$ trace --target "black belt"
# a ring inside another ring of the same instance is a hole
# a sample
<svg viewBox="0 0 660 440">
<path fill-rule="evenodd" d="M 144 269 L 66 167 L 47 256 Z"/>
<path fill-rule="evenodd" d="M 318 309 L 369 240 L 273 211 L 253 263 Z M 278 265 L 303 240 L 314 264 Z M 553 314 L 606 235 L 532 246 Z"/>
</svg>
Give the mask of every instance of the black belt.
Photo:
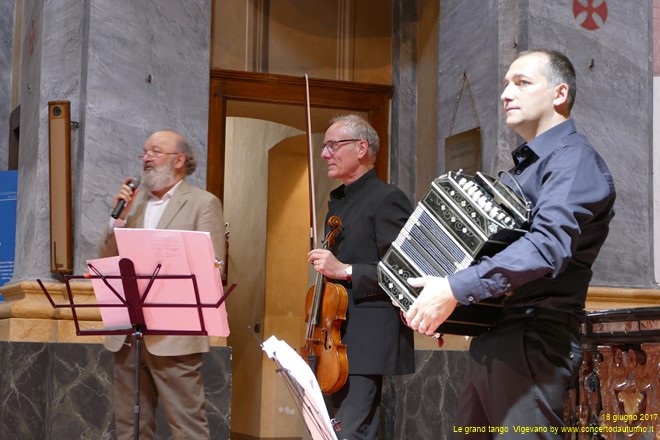
<svg viewBox="0 0 660 440">
<path fill-rule="evenodd" d="M 503 311 L 498 322 L 502 323 L 509 320 L 516 319 L 534 319 L 556 323 L 568 328 L 573 334 L 579 337 L 581 325 L 579 319 L 573 314 L 566 312 L 534 307 L 519 307 L 517 308 L 508 308 Z"/>
</svg>

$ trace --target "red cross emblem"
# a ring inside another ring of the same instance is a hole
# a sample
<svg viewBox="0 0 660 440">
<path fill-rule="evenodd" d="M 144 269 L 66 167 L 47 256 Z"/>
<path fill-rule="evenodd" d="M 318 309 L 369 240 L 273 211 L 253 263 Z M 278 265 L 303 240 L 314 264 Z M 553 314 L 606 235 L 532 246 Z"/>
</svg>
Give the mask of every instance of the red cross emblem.
<svg viewBox="0 0 660 440">
<path fill-rule="evenodd" d="M 573 13 L 575 18 L 582 27 L 588 30 L 596 30 L 604 24 L 607 18 L 608 12 L 607 4 L 605 0 L 573 0 Z"/>
</svg>

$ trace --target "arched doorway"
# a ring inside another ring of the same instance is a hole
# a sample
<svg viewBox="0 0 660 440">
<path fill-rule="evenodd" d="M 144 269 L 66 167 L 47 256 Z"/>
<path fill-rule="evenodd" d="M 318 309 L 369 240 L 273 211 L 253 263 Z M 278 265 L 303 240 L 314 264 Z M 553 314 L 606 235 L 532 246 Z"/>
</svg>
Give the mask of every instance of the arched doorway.
<svg viewBox="0 0 660 440">
<path fill-rule="evenodd" d="M 300 326 L 300 338 L 304 338 L 304 302 L 308 272 L 306 261 L 309 225 L 308 203 L 303 193 L 308 191 L 306 181 L 306 95 L 304 78 L 221 70 L 214 70 L 211 74 L 207 189 L 220 197 L 226 205 L 226 218 L 230 222 L 229 282 L 236 282 L 238 287 L 227 303 L 231 333 L 227 342 L 232 348 L 232 405 L 231 424 L 232 438 L 245 439 L 264 437 L 299 438 L 302 431 L 302 421 L 275 372 L 275 365 L 261 352 L 260 343 L 276 332 L 279 339 L 285 339 L 296 350 L 300 343 L 293 340 L 297 330 L 285 326 Z M 386 178 L 389 162 L 389 104 L 392 88 L 387 86 L 309 79 L 313 139 L 319 144 L 331 118 L 338 114 L 352 112 L 364 114 L 381 136 L 381 148 L 376 168 L 381 177 Z M 330 183 L 325 176 L 324 164 L 316 160 L 316 181 L 324 179 L 317 189 L 317 217 L 322 221 Z M 295 216 L 295 221 L 282 225 L 282 217 Z M 294 293 L 288 290 L 289 284 L 296 286 Z"/>
</svg>

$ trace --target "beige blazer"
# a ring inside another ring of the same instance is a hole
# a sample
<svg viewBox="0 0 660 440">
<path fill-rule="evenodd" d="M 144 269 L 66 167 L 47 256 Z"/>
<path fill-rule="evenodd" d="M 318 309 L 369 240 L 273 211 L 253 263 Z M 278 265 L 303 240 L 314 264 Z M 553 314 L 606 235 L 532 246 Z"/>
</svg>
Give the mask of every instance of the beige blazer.
<svg viewBox="0 0 660 440">
<path fill-rule="evenodd" d="M 210 233 L 217 260 L 224 261 L 225 256 L 225 238 L 222 205 L 219 199 L 214 195 L 189 184 L 184 180 L 174 192 L 158 224 L 158 229 L 206 231 Z M 148 351 L 156 356 L 176 356 L 209 351 L 209 342 L 207 336 L 169 336 L 145 335 L 143 341 Z M 147 191 L 143 190 L 138 195 L 126 220 L 126 227 L 133 228 L 141 228 L 144 224 L 144 216 L 148 200 Z M 106 257 L 119 255 L 114 232 L 107 224 L 99 248 L 99 257 Z M 108 350 L 115 352 L 121 348 L 127 338 L 123 336 L 107 336 L 104 345 Z"/>
</svg>

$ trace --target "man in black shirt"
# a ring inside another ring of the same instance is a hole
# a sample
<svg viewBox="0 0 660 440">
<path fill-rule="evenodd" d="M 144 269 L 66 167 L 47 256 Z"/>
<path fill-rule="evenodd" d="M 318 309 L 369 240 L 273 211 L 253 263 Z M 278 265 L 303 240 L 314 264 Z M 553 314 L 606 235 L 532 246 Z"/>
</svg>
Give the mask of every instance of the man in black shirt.
<svg viewBox="0 0 660 440">
<path fill-rule="evenodd" d="M 341 342 L 347 345 L 349 376 L 345 386 L 331 396 L 331 408 L 340 424 L 339 439 L 376 439 L 379 422 L 379 409 L 383 375 L 411 374 L 414 370 L 413 331 L 402 323 L 398 311 L 378 284 L 376 267 L 413 211 L 410 202 L 402 191 L 378 178 L 373 168 L 379 146 L 379 138 L 374 129 L 362 118 L 356 115 L 347 115 L 335 118 L 326 133 L 320 154 L 327 163 L 329 177 L 341 180 L 343 184 L 331 192 L 328 217 L 335 215 L 341 219 L 344 227 L 330 250 L 316 249 L 309 253 L 309 261 L 316 270 L 332 281 L 344 284 L 348 294 L 347 318 L 342 329 Z"/>
</svg>

